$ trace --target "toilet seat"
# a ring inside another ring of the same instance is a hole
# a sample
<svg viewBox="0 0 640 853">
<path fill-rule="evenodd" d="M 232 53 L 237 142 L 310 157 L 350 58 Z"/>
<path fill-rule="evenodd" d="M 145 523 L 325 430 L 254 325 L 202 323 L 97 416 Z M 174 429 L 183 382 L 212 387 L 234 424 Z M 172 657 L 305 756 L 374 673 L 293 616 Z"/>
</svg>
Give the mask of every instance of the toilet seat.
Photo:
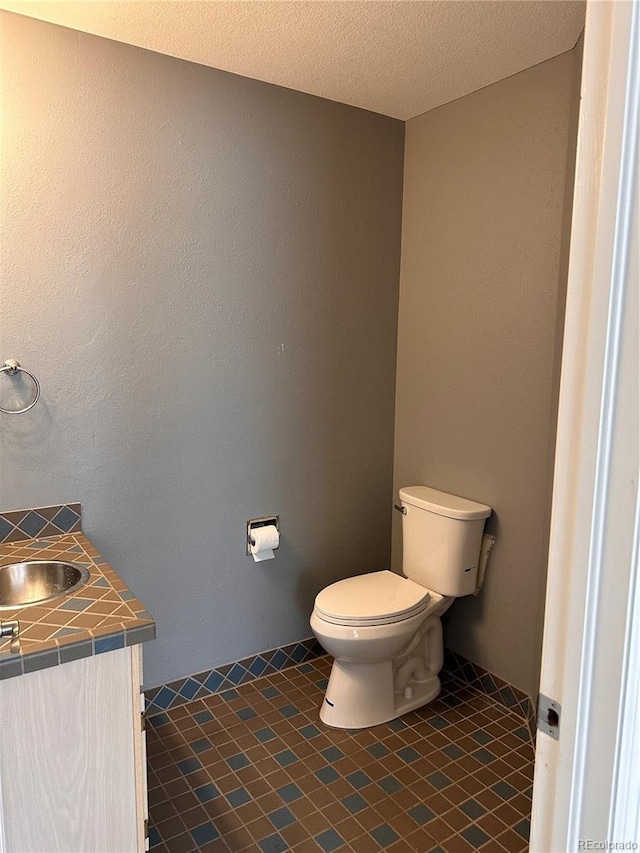
<svg viewBox="0 0 640 853">
<path fill-rule="evenodd" d="M 323 589 L 315 599 L 315 611 L 320 618 L 332 624 L 357 627 L 381 625 L 403 621 L 414 616 L 427 609 L 431 598 L 430 591 L 411 580 L 387 570 L 383 570 L 340 580 Z"/>
</svg>

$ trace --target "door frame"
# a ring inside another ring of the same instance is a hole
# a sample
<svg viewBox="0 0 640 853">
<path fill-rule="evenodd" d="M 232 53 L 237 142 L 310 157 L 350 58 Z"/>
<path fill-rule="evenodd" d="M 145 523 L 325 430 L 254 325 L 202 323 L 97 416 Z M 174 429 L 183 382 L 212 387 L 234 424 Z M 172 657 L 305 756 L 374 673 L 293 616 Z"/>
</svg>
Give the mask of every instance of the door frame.
<svg viewBox="0 0 640 853">
<path fill-rule="evenodd" d="M 638 578 L 639 472 L 638 239 L 638 106 L 640 99 L 640 1 L 587 0 L 583 69 L 557 441 L 540 693 L 561 705 L 557 739 L 538 730 L 530 850 L 539 853 L 616 848 L 589 845 L 640 843 L 640 582 Z"/>
</svg>

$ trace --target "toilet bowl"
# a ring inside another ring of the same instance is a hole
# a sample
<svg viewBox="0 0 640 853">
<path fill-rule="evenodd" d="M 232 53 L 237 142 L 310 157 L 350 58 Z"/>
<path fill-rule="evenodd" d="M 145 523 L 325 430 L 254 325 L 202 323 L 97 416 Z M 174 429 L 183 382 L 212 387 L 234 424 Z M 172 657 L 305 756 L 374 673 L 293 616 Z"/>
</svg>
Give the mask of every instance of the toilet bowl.
<svg viewBox="0 0 640 853">
<path fill-rule="evenodd" d="M 440 618 L 457 597 L 474 591 L 484 521 L 492 511 L 487 506 L 420 486 L 400 490 L 405 546 L 403 564 L 404 576 L 385 570 L 347 578 L 330 585 L 317 595 L 310 621 L 311 628 L 323 648 L 335 658 L 320 712 L 321 721 L 332 727 L 353 729 L 370 727 L 393 719 L 433 700 L 440 691 L 439 673 L 443 662 L 442 626 Z"/>
</svg>

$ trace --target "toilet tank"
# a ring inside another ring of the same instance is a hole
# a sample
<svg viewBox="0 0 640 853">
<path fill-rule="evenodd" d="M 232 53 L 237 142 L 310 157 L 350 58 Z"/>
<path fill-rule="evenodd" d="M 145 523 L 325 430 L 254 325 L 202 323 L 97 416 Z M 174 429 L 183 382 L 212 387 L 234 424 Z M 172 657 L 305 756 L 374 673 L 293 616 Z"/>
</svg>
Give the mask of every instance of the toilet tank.
<svg viewBox="0 0 640 853">
<path fill-rule="evenodd" d="M 489 506 L 423 486 L 413 486 L 400 489 L 399 496 L 404 511 L 402 524 L 403 538 L 403 574 L 419 584 L 442 595 L 456 597 L 472 594 L 476 589 L 479 557 L 485 520 L 493 512 Z"/>
</svg>

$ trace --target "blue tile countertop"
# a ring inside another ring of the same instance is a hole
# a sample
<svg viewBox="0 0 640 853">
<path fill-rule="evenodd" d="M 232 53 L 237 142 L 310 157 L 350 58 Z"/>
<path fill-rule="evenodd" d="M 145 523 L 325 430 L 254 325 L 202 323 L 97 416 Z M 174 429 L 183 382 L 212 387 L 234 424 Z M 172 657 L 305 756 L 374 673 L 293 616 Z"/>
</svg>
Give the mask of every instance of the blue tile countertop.
<svg viewBox="0 0 640 853">
<path fill-rule="evenodd" d="M 20 627 L 20 652 L 12 654 L 8 637 L 0 639 L 0 679 L 8 678 L 155 639 L 155 621 L 83 533 L 74 532 L 45 538 L 24 539 L 0 545 L 0 566 L 30 560 L 58 560 L 84 565 L 90 573 L 87 583 L 73 593 L 47 602 L 24 607 L 0 610 L 0 621 L 18 620 Z"/>
</svg>

